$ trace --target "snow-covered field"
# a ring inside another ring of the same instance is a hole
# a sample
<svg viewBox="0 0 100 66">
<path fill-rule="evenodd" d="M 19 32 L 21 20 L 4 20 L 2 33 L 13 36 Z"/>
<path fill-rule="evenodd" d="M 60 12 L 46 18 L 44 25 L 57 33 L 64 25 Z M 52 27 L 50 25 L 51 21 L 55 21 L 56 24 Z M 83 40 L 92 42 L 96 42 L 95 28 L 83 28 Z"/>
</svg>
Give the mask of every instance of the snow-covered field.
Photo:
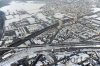
<svg viewBox="0 0 100 66">
<path fill-rule="evenodd" d="M 41 8 L 44 4 L 45 6 L 45 3 L 41 3 L 33 1 L 22 2 L 16 1 L 12 1 L 10 4 L 1 8 L 0 9 L 2 11 L 6 14 L 6 18 L 7 18 L 5 25 L 6 26 L 10 25 L 8 24 L 14 22 L 14 21 L 18 21 L 24 18 L 30 17 L 34 14 L 35 14 L 40 11 L 40 6 Z M 29 14 L 24 14 L 19 16 L 18 13 L 20 11 L 24 11 L 28 13 Z"/>
<path fill-rule="evenodd" d="M 16 14 L 16 9 L 18 11 L 22 11 L 22 10 L 26 11 L 31 14 L 34 13 L 38 12 L 41 6 L 46 5 L 43 3 L 44 4 L 40 3 L 37 3 L 33 1 L 22 2 L 16 1 L 12 1 L 9 5 L 4 7 L 0 8 L 0 10 L 4 11 L 6 14 L 6 16 L 8 12 L 7 11 L 8 9 L 10 13 L 11 13 L 15 12 Z"/>
</svg>

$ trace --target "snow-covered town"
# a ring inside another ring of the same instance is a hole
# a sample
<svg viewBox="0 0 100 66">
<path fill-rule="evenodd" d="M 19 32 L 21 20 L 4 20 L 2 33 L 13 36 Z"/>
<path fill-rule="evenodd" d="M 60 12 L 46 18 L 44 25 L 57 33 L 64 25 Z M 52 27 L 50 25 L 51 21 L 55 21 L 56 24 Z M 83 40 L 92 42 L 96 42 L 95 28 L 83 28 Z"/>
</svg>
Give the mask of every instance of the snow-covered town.
<svg viewBox="0 0 100 66">
<path fill-rule="evenodd" d="M 0 0 L 0 66 L 100 66 L 100 1 L 98 0 Z"/>
</svg>

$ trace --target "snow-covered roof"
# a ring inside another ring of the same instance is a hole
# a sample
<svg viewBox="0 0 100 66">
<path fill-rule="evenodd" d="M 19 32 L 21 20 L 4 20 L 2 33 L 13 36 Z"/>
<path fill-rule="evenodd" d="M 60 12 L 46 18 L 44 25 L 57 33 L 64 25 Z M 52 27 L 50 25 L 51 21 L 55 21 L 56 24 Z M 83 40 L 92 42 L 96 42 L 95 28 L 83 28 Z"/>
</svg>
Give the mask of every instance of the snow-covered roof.
<svg viewBox="0 0 100 66">
<path fill-rule="evenodd" d="M 37 13 L 36 16 L 37 18 L 42 20 L 45 21 L 49 21 L 45 18 L 47 17 L 41 13 Z"/>
<path fill-rule="evenodd" d="M 62 19 L 65 15 L 66 14 L 56 13 L 54 16 L 55 18 Z"/>
<path fill-rule="evenodd" d="M 37 44 L 43 44 L 44 42 L 40 40 L 35 40 L 33 41 Z"/>
<path fill-rule="evenodd" d="M 86 60 L 88 57 L 89 59 L 89 55 L 82 53 L 77 54 L 79 55 L 75 55 L 71 57 L 71 61 L 74 63 L 79 63 Z"/>
<path fill-rule="evenodd" d="M 94 7 L 96 8 L 92 8 L 93 11 L 91 12 L 95 12 L 100 11 L 100 8 Z"/>
<path fill-rule="evenodd" d="M 25 26 L 30 30 L 28 31 L 40 30 L 44 28 L 42 25 L 36 24 L 31 25 Z"/>
<path fill-rule="evenodd" d="M 27 20 L 28 20 L 30 24 L 36 23 L 35 20 L 35 18 L 27 18 Z"/>
<path fill-rule="evenodd" d="M 100 20 L 100 17 L 96 18 L 96 19 Z"/>
</svg>

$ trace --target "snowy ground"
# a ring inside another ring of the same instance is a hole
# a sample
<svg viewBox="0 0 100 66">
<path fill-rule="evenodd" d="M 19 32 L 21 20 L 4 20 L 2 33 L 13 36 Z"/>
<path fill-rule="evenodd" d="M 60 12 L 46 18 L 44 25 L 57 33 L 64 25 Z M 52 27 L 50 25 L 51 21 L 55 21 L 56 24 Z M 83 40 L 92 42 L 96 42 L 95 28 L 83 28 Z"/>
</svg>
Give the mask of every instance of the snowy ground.
<svg viewBox="0 0 100 66">
<path fill-rule="evenodd" d="M 6 20 L 5 26 L 8 26 L 10 22 L 11 23 L 15 21 L 18 21 L 22 19 L 27 17 L 31 17 L 33 13 L 34 14 L 36 14 L 39 10 L 40 12 L 40 7 L 41 7 L 46 4 L 32 1 L 22 2 L 16 1 L 12 1 L 10 4 L 1 8 L 0 9 L 1 11 L 5 12 L 6 16 L 6 18 L 9 20 Z M 25 11 L 29 14 L 24 14 L 20 16 L 18 15 L 18 11 Z M 13 14 L 17 14 L 15 15 L 14 16 L 16 17 L 13 17 Z"/>
<path fill-rule="evenodd" d="M 100 11 L 100 8 L 95 7 L 91 9 L 93 9 L 93 13 L 94 12 Z"/>
<path fill-rule="evenodd" d="M 7 16 L 8 14 L 7 10 L 9 10 L 9 12 L 13 14 L 13 12 L 16 12 L 16 10 L 19 11 L 23 10 L 26 11 L 31 14 L 33 13 L 37 13 L 39 10 L 41 6 L 45 5 L 46 4 L 36 3 L 33 1 L 22 2 L 16 1 L 12 1 L 9 5 L 4 7 L 0 8 L 0 10 L 4 11 L 6 14 Z"/>
<path fill-rule="evenodd" d="M 10 5 L 0 8 L 0 10 L 4 11 L 6 14 L 7 19 L 6 22 L 6 26 L 8 26 L 10 22 L 11 24 L 12 22 L 21 20 L 21 19 L 29 17 L 30 19 L 28 19 L 32 21 L 31 18 L 30 17 L 34 14 L 38 13 L 40 11 L 40 7 L 41 7 L 46 4 L 42 3 L 36 3 L 32 1 L 24 2 L 12 1 L 10 4 Z M 41 50 L 45 50 L 46 48 L 46 50 L 50 48 L 46 47 L 44 48 L 37 48 L 27 49 L 29 50 L 26 49 L 22 51 L 17 53 L 12 57 L 4 62 L 0 63 L 0 65 L 5 66 L 10 66 L 11 63 L 15 62 L 15 61 L 20 59 L 28 55 L 33 55 L 34 53 L 37 49 L 39 50 L 43 49 Z M 17 14 L 18 11 L 25 11 L 29 14 L 24 14 L 20 16 Z M 44 18 L 42 17 L 46 17 L 41 14 L 37 14 L 37 17 L 40 19 L 45 19 L 43 20 L 48 21 Z M 93 8 L 93 12 L 95 12 L 100 11 L 100 8 Z M 99 15 L 94 15 L 90 16 L 90 17 L 94 18 L 98 16 Z M 15 17 L 13 16 L 12 15 L 14 13 L 18 15 L 15 15 Z M 96 18 L 100 20 L 100 17 Z M 11 15 L 9 15 L 9 11 L 10 13 Z M 58 19 L 60 17 L 59 15 Z M 38 44 L 40 42 L 39 40 Z M 98 47 L 100 46 L 99 44 Z"/>
<path fill-rule="evenodd" d="M 10 58 L 9 58 L 5 61 L 0 63 L 0 66 L 2 65 L 3 66 L 10 66 L 10 64 L 16 62 L 16 61 L 21 59 L 27 56 L 35 55 L 34 54 L 34 52 L 41 50 L 48 50 L 54 48 L 54 47 L 48 47 L 48 46 L 44 48 L 44 47 L 31 48 L 22 50 L 22 51 L 16 53 Z M 55 49 L 59 49 L 61 47 L 55 47 L 55 48 Z"/>
</svg>

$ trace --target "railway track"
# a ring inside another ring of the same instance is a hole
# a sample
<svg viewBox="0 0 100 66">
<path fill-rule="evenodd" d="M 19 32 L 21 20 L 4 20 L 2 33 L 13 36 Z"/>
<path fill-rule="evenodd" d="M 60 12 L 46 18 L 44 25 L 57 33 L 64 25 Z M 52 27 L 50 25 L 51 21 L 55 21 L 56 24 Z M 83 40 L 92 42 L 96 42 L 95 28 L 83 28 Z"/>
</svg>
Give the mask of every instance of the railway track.
<svg viewBox="0 0 100 66">
<path fill-rule="evenodd" d="M 40 30 L 32 33 L 32 34 L 22 39 L 20 39 L 15 42 L 12 43 L 8 46 L 6 48 L 3 48 L 2 47 L 0 48 L 1 50 L 0 50 L 0 56 L 2 56 L 5 52 L 8 52 L 9 50 L 14 49 L 15 47 L 18 48 L 18 49 L 21 48 L 21 47 L 16 47 L 26 42 L 26 41 L 31 40 L 32 37 L 34 39 L 37 36 L 45 32 L 45 31 L 49 30 L 49 29 L 56 28 L 59 24 L 58 22 L 54 24 L 43 29 Z M 68 47 L 68 45 L 70 46 L 73 46 L 73 48 L 75 48 L 75 45 L 74 45 L 75 44 L 73 41 L 72 43 L 67 43 L 67 44 L 60 44 L 60 45 L 55 44 L 54 45 L 52 44 L 52 45 L 48 45 L 52 47 L 59 46 L 60 48 L 62 45 L 63 47 Z M 93 43 L 92 42 L 90 43 L 88 42 L 88 43 L 76 43 L 78 46 L 77 47 L 79 47 L 80 45 L 85 44 L 86 45 L 87 44 L 88 45 L 88 44 L 92 44 L 92 46 L 95 44 L 94 42 Z M 90 16 L 90 15 L 94 15 L 94 14 L 100 13 L 99 11 L 94 13 L 91 13 L 86 15 L 81 16 L 79 18 L 85 17 L 84 16 Z M 73 20 L 73 18 L 66 19 L 65 21 L 63 21 L 63 23 L 69 22 L 68 22 Z M 34 45 L 33 47 L 43 47 L 44 46 L 45 47 L 45 45 Z M 95 48 L 90 46 L 89 47 L 84 46 L 84 48 L 90 48 L 91 47 L 91 48 Z M 96 43 L 98 46 L 100 43 Z M 67 44 L 69 44 L 67 45 Z M 22 48 L 24 48 L 22 47 Z M 73 44 L 73 45 L 72 45 Z M 81 48 L 82 48 L 82 47 Z"/>
<path fill-rule="evenodd" d="M 9 65 L 17 61 L 18 60 L 22 59 L 22 58 L 27 56 L 32 55 L 35 53 L 40 53 L 40 54 L 44 52 L 53 52 L 50 50 L 54 49 L 54 52 L 59 52 L 68 51 L 68 52 L 72 51 L 83 50 L 80 52 L 84 51 L 83 52 L 85 51 L 90 52 L 93 50 L 97 52 L 100 52 L 100 47 L 91 47 L 93 46 L 89 47 L 89 45 L 87 49 L 86 46 L 77 47 L 79 46 L 75 47 L 68 47 L 70 48 L 66 47 L 68 48 L 64 47 L 58 47 L 52 46 L 54 47 L 46 46 L 44 47 L 34 47 L 28 48 L 14 54 L 9 58 L 8 58 L 5 60 L 1 62 L 0 61 L 0 65 L 5 66 L 11 66 Z M 54 63 L 49 64 L 52 65 L 61 61 L 65 59 L 65 57 L 61 59 Z M 14 49 L 13 47 L 12 49 Z M 92 50 L 91 51 L 91 49 L 92 49 Z M 15 59 L 16 59 L 16 60 L 15 61 Z M 48 65 L 47 64 L 47 66 L 48 66 Z"/>
<path fill-rule="evenodd" d="M 100 49 L 100 42 L 94 42 L 93 44 L 83 43 L 72 42 L 68 42 L 68 45 L 67 43 L 65 44 L 66 43 L 62 44 L 47 44 L 49 45 L 45 44 L 40 44 L 34 45 L 30 47 L 0 47 L 0 51 L 12 50 L 17 49 L 23 49 L 27 48 L 25 49 L 30 48 L 34 48 L 37 47 L 35 48 L 39 47 L 43 48 L 44 47 L 48 47 L 46 46 L 51 47 L 59 47 L 63 48 L 64 47 L 74 49 L 76 48 L 79 49 L 89 48 L 94 49 Z M 76 45 L 76 43 L 77 43 L 77 44 Z"/>
</svg>

